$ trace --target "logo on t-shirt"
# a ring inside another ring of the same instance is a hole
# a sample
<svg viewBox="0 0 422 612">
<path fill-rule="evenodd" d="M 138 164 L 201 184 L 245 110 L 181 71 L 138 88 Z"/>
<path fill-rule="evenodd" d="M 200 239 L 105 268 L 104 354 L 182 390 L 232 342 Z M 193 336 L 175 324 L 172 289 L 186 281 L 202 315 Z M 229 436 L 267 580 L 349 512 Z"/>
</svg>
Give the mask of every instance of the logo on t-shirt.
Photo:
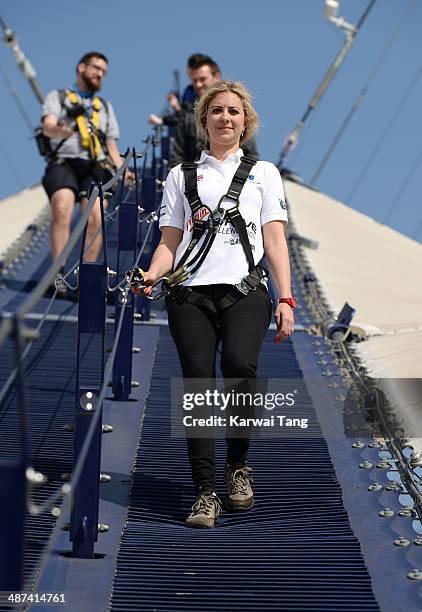
<svg viewBox="0 0 422 612">
<path fill-rule="evenodd" d="M 195 213 L 194 218 L 196 220 L 201 220 L 206 216 L 207 216 L 209 212 L 207 208 L 204 207 Z M 192 216 L 191 216 L 186 223 L 186 231 L 191 231 L 193 227 L 193 220 Z"/>
<path fill-rule="evenodd" d="M 280 205 L 283 210 L 286 210 L 287 208 L 285 201 L 283 199 L 279 199 L 279 201 Z"/>
<path fill-rule="evenodd" d="M 197 179 L 198 182 L 203 179 L 203 175 L 199 175 L 198 174 Z"/>
</svg>

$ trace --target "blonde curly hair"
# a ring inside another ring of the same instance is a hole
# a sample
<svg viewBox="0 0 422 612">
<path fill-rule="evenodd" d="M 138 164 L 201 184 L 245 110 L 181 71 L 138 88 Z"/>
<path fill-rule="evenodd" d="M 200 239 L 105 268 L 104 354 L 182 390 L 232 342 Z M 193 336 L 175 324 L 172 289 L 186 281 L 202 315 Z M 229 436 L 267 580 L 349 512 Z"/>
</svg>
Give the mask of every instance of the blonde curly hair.
<svg viewBox="0 0 422 612">
<path fill-rule="evenodd" d="M 206 147 L 209 147 L 209 139 L 206 125 L 208 109 L 211 102 L 218 94 L 229 92 L 236 94 L 242 102 L 245 116 L 245 129 L 240 139 L 240 145 L 251 138 L 255 133 L 258 127 L 259 123 L 258 115 L 252 104 L 252 96 L 243 84 L 235 81 L 221 80 L 211 87 L 200 99 L 196 101 L 194 109 L 197 131 L 198 135 L 204 143 Z"/>
</svg>

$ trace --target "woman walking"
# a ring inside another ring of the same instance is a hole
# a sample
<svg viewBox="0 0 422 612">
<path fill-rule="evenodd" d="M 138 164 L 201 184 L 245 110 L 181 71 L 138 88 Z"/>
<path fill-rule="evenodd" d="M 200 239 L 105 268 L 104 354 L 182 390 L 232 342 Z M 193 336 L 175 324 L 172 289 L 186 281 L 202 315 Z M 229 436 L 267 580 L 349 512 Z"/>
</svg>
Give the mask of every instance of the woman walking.
<svg viewBox="0 0 422 612">
<path fill-rule="evenodd" d="M 206 92 L 196 105 L 195 112 L 198 131 L 207 145 L 196 164 L 181 164 L 171 170 L 166 181 L 160 215 L 161 240 L 153 256 L 150 269 L 144 273 L 145 295 L 151 294 L 153 284 L 171 270 L 191 271 L 178 277 L 185 279 L 171 290 L 166 299 L 169 328 L 176 345 L 184 379 L 214 379 L 217 348 L 221 340 L 221 371 L 224 378 L 252 379 L 256 377 L 259 354 L 271 320 L 272 306 L 265 282 L 265 275 L 259 263 L 265 254 L 280 296 L 274 313 L 277 327 L 275 343 L 287 338 L 293 331 L 293 310 L 297 304 L 291 294 L 289 257 L 284 232 L 287 216 L 281 176 L 272 163 L 244 158 L 241 145 L 255 133 L 258 123 L 258 116 L 252 105 L 251 96 L 239 82 L 220 81 Z M 187 437 L 188 450 L 197 497 L 186 522 L 188 527 L 213 527 L 221 511 L 221 503 L 215 491 L 214 438 Z M 250 509 L 254 502 L 252 487 L 251 469 L 247 464 L 249 437 L 228 436 L 225 475 L 227 486 L 226 508 L 233 511 Z"/>
</svg>

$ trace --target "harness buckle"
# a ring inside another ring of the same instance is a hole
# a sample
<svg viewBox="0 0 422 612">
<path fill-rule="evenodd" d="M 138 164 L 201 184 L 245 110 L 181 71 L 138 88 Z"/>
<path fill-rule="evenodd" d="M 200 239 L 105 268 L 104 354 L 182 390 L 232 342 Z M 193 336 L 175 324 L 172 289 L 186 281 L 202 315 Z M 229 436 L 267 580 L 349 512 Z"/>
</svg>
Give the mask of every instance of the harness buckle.
<svg viewBox="0 0 422 612">
<path fill-rule="evenodd" d="M 227 209 L 220 209 L 217 207 L 213 212 L 209 219 L 210 223 L 210 229 L 221 226 L 225 218 Z"/>
<path fill-rule="evenodd" d="M 228 195 L 230 194 L 224 194 L 220 199 L 217 206 L 217 210 L 221 213 L 223 211 L 228 210 L 221 207 L 222 202 L 226 199 L 230 199 L 230 200 L 234 201 L 235 205 L 229 210 L 231 210 L 236 207 L 238 210 L 239 206 L 239 199 L 238 195 L 235 197 Z"/>
<path fill-rule="evenodd" d="M 250 286 L 247 282 L 245 277 L 239 283 L 235 285 L 236 289 L 241 293 L 246 296 L 251 291 L 251 287 Z"/>
</svg>

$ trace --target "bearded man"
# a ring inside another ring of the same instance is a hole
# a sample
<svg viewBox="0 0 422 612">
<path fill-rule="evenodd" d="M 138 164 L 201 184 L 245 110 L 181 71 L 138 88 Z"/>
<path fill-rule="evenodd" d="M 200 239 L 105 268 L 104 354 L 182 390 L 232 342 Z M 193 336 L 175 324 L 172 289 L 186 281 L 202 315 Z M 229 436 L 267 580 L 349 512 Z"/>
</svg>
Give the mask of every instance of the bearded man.
<svg viewBox="0 0 422 612">
<path fill-rule="evenodd" d="M 50 151 L 46 169 L 42 181 L 52 206 L 52 221 L 50 233 L 52 260 L 58 257 L 68 241 L 72 216 L 76 201 L 80 201 L 81 211 L 87 206 L 87 193 L 93 180 L 105 183 L 110 179 L 114 171 L 123 163 L 116 142 L 119 137 L 119 128 L 111 103 L 105 100 L 98 95 L 108 68 L 108 60 L 101 52 L 89 52 L 82 56 L 76 67 L 76 81 L 72 86 L 49 92 L 43 105 L 42 116 L 43 135 L 49 140 Z M 102 243 L 101 232 L 97 232 L 101 224 L 99 199 L 97 200 L 89 219 L 87 233 L 87 245 L 92 244 L 85 254 L 85 260 L 93 262 L 97 259 Z"/>
</svg>

